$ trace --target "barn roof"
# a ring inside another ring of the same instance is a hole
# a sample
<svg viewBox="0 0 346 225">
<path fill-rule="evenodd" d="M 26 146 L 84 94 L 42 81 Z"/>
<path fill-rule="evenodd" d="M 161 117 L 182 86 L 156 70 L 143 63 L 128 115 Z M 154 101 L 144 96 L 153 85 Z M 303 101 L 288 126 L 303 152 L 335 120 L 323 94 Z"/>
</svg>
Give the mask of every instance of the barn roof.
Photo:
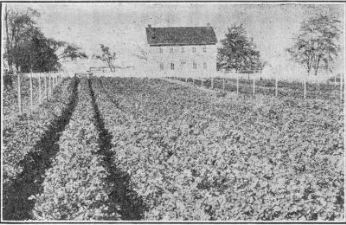
<svg viewBox="0 0 346 225">
<path fill-rule="evenodd" d="M 147 40 L 148 44 L 152 46 L 173 45 L 213 45 L 217 43 L 216 36 L 213 27 L 209 26 L 203 27 L 152 27 L 149 25 L 146 29 Z"/>
</svg>

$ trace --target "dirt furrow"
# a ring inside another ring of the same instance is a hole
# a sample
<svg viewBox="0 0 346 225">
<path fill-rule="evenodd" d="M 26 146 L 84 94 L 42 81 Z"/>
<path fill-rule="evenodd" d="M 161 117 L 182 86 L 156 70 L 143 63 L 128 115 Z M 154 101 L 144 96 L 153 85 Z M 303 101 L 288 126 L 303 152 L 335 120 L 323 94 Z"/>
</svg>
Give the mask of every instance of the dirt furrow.
<svg viewBox="0 0 346 225">
<path fill-rule="evenodd" d="M 89 87 L 91 92 L 92 102 L 95 113 L 95 118 L 96 126 L 99 131 L 99 143 L 100 149 L 99 153 L 104 157 L 104 166 L 109 172 L 108 182 L 114 184 L 113 190 L 110 194 L 109 197 L 112 201 L 120 204 L 120 209 L 119 213 L 122 220 L 138 220 L 143 219 L 144 213 L 145 208 L 142 199 L 137 196 L 137 193 L 131 190 L 129 183 L 130 183 L 130 176 L 126 172 L 119 170 L 116 166 L 114 162 L 115 152 L 112 151 L 112 136 L 106 128 L 101 114 L 97 102 L 97 95 L 96 97 L 92 85 L 92 80 L 89 80 Z"/>
</svg>

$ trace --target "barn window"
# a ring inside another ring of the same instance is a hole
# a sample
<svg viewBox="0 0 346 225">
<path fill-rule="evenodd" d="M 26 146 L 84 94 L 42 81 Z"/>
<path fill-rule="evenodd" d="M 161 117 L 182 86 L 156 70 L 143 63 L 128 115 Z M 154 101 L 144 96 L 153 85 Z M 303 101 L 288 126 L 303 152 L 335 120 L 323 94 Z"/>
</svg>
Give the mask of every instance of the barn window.
<svg viewBox="0 0 346 225">
<path fill-rule="evenodd" d="M 205 61 L 203 64 L 203 68 L 206 69 L 207 69 L 207 63 Z"/>
<path fill-rule="evenodd" d="M 206 46 L 203 46 L 203 52 L 206 52 Z"/>
<path fill-rule="evenodd" d="M 170 53 L 173 53 L 173 47 L 170 48 Z"/>
<path fill-rule="evenodd" d="M 160 49 L 160 53 L 163 53 L 163 48 L 162 47 L 158 48 Z"/>
<path fill-rule="evenodd" d="M 197 69 L 197 63 L 195 62 L 193 62 L 193 69 Z"/>
<path fill-rule="evenodd" d="M 181 61 L 181 65 L 185 65 L 186 63 L 186 61 Z"/>
<path fill-rule="evenodd" d="M 160 70 L 163 70 L 164 68 L 164 64 L 162 63 L 160 63 Z"/>
<path fill-rule="evenodd" d="M 192 52 L 195 53 L 196 51 L 196 47 L 192 47 Z"/>
<path fill-rule="evenodd" d="M 171 70 L 174 70 L 174 63 L 171 63 Z"/>
</svg>

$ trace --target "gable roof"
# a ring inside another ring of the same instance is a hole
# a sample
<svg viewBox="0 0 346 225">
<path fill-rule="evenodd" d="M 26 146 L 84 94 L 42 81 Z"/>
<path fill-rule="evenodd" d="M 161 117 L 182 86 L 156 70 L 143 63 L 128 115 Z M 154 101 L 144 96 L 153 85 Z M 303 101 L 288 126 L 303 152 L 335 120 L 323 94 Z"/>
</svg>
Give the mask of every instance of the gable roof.
<svg viewBox="0 0 346 225">
<path fill-rule="evenodd" d="M 217 43 L 216 36 L 214 30 L 211 26 L 203 27 L 152 27 L 150 26 L 146 28 L 147 41 L 150 46 L 173 45 L 213 45 Z"/>
</svg>

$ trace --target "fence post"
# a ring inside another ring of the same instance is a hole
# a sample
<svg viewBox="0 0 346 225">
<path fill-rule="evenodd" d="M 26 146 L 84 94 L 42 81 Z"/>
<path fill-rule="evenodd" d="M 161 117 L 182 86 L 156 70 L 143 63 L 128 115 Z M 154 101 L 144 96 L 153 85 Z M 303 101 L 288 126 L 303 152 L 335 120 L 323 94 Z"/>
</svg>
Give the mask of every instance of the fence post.
<svg viewBox="0 0 346 225">
<path fill-rule="evenodd" d="M 53 81 L 53 76 L 50 76 L 51 87 L 50 91 L 52 92 L 50 94 L 52 98 L 53 92 L 53 87 L 54 89 L 53 84 L 54 86 Z"/>
<path fill-rule="evenodd" d="M 340 101 L 342 101 L 343 97 L 343 77 L 340 73 Z"/>
<path fill-rule="evenodd" d="M 225 91 L 225 78 L 223 78 L 223 91 Z"/>
<path fill-rule="evenodd" d="M 17 83 L 18 87 L 17 91 L 18 91 L 17 95 L 18 101 L 18 108 L 20 116 L 22 114 L 22 110 L 21 97 L 21 85 L 20 72 L 17 71 Z"/>
<path fill-rule="evenodd" d="M 255 76 L 253 76 L 253 94 L 255 97 Z"/>
<path fill-rule="evenodd" d="M 45 92 L 45 96 L 47 100 L 48 98 L 48 87 L 47 84 L 48 86 L 47 81 L 47 76 L 45 72 L 44 74 L 44 80 Z"/>
<path fill-rule="evenodd" d="M 237 79 L 237 95 L 239 95 L 239 75 L 238 72 L 236 77 Z"/>
<path fill-rule="evenodd" d="M 211 77 L 211 89 L 214 89 L 214 79 L 215 78 Z"/>
<path fill-rule="evenodd" d="M 192 78 L 193 86 L 195 85 L 195 80 L 196 79 Z"/>
<path fill-rule="evenodd" d="M 39 103 L 40 105 L 42 101 L 41 90 L 42 92 L 41 87 L 41 73 L 39 73 L 38 76 L 39 90 Z"/>
<path fill-rule="evenodd" d="M 50 96 L 50 87 L 51 89 L 50 84 L 51 86 L 50 81 L 49 74 L 48 73 L 46 74 L 47 78 L 46 76 L 47 80 L 47 97 L 49 100 Z"/>
<path fill-rule="evenodd" d="M 278 77 L 276 73 L 275 86 L 275 95 L 277 98 L 278 94 Z"/>
<path fill-rule="evenodd" d="M 32 70 L 30 70 L 30 75 L 29 79 L 30 83 L 30 114 L 32 113 L 33 109 L 33 91 L 32 76 Z"/>
<path fill-rule="evenodd" d="M 306 78 L 305 78 L 303 83 L 304 91 L 304 99 L 306 99 L 306 96 L 307 91 L 306 87 L 307 89 L 306 84 Z"/>
</svg>

